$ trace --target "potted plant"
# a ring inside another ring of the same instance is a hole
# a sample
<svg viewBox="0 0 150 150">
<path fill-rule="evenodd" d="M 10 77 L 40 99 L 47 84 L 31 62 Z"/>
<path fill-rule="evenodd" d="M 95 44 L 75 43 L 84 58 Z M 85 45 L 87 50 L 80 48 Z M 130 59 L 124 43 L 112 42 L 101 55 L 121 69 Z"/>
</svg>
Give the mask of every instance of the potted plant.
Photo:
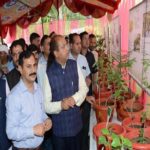
<svg viewBox="0 0 150 150">
<path fill-rule="evenodd" d="M 113 130 L 107 129 L 106 128 L 101 130 L 102 134 L 99 138 L 98 144 L 99 142 L 100 146 L 97 148 L 101 148 L 99 150 L 103 148 L 103 149 L 105 148 L 107 150 L 124 150 L 129 149 L 127 150 L 132 150 L 132 144 L 129 139 L 126 138 L 121 135 L 116 134 Z"/>
<path fill-rule="evenodd" d="M 114 133 L 119 135 L 123 135 L 125 134 L 125 130 L 121 125 L 114 123 L 110 123 L 109 121 L 111 116 L 112 110 L 113 109 L 109 108 L 107 114 L 108 112 L 108 115 L 107 122 L 98 123 L 98 124 L 94 126 L 93 131 L 95 137 L 97 142 L 97 149 L 101 149 L 99 148 L 103 145 L 100 145 L 99 141 L 99 137 L 103 135 L 103 129 L 106 129 Z"/>
<path fill-rule="evenodd" d="M 133 144 L 133 150 L 149 150 L 150 148 L 150 128 L 145 128 L 146 114 L 146 113 L 145 111 L 142 115 L 141 124 L 142 122 L 141 128 L 138 130 L 133 130 L 129 132 L 129 133 L 124 136 L 128 138 L 129 138 Z"/>
</svg>

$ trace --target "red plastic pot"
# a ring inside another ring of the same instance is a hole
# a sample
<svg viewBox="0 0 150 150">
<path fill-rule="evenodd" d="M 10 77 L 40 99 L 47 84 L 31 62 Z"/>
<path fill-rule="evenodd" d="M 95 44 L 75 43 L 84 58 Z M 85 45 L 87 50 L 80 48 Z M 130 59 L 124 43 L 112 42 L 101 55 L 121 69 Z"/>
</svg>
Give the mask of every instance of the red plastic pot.
<svg viewBox="0 0 150 150">
<path fill-rule="evenodd" d="M 99 102 L 98 98 L 93 105 L 94 109 L 95 109 L 97 122 L 106 122 L 107 120 L 107 118 L 108 114 L 107 116 L 108 108 L 109 107 L 111 107 L 112 111 L 111 116 L 109 121 L 111 121 L 112 120 L 115 106 L 113 101 L 108 100 L 108 102 L 110 105 L 111 106 L 106 105 L 108 106 L 103 105 L 101 105 L 106 103 L 106 99 L 105 98 L 101 98 Z"/>
<path fill-rule="evenodd" d="M 102 129 L 105 128 L 106 128 L 106 122 L 101 122 L 103 123 L 98 123 L 98 124 L 94 126 L 93 131 L 94 136 L 96 139 L 97 145 L 97 149 L 100 150 L 98 149 L 102 146 L 98 144 L 98 139 L 102 133 L 101 132 Z M 109 123 L 108 125 L 108 129 L 111 128 L 111 130 L 115 133 L 119 135 L 125 135 L 126 131 L 125 131 L 124 127 L 121 126 L 121 125 L 114 123 Z M 108 149 L 107 147 L 106 149 Z"/>
<path fill-rule="evenodd" d="M 143 144 L 135 142 L 132 142 L 133 143 L 132 148 L 133 146 L 133 150 L 150 150 L 150 144 Z M 135 131 L 131 131 L 126 134 L 125 137 L 131 140 L 131 141 L 135 138 L 138 138 L 139 132 L 138 130 L 133 130 Z M 150 138 L 150 128 L 146 128 L 148 129 L 144 129 L 144 133 L 145 137 Z"/>
<path fill-rule="evenodd" d="M 126 130 L 128 132 L 135 130 L 139 130 L 142 125 L 141 120 L 141 116 L 137 115 L 131 118 L 132 117 L 129 117 L 124 119 L 122 123 L 122 125 Z M 145 128 L 150 128 L 149 123 L 147 120 L 145 123 Z"/>
<path fill-rule="evenodd" d="M 123 105 L 122 104 L 119 110 L 117 110 L 118 115 L 117 113 L 118 117 L 118 119 L 121 121 L 128 117 L 133 116 L 131 117 L 137 116 L 135 115 L 141 116 L 142 113 L 144 109 L 144 106 L 139 102 L 134 102 L 133 106 L 133 110 L 134 109 L 136 110 L 132 112 L 129 112 L 126 110 L 127 108 L 130 109 L 132 108 L 131 101 L 125 101 Z"/>
</svg>

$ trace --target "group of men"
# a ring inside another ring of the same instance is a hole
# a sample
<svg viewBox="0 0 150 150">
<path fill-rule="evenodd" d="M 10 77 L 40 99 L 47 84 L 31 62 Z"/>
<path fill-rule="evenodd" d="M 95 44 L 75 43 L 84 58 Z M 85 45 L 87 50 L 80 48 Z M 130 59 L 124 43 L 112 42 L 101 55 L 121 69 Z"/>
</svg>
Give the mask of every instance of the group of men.
<svg viewBox="0 0 150 150">
<path fill-rule="evenodd" d="M 65 40 L 64 36 L 54 34 L 50 36 L 44 35 L 41 40 L 39 35 L 36 33 L 31 34 L 30 39 L 31 45 L 28 46 L 22 39 L 17 40 L 12 43 L 10 47 L 9 55 L 7 50 L 0 46 L 0 66 L 5 65 L 5 69 L 1 67 L 0 90 L 0 108 L 2 124 L 2 134 L 0 137 L 0 150 L 7 150 L 11 145 L 13 150 L 57 150 L 89 150 L 89 141 L 88 137 L 90 112 L 91 105 L 94 101 L 93 91 L 96 82 L 97 74 L 97 70 L 94 65 L 97 58 L 96 47 L 96 38 L 93 34 L 89 36 L 87 32 L 80 33 L 80 35 L 75 33 L 69 35 L 69 43 Z M 49 136 L 50 140 L 46 141 L 47 134 L 45 133 L 51 129 L 52 131 L 52 135 L 48 132 L 51 136 Z M 89 47 L 89 38 L 92 44 Z M 48 146 L 42 146 L 47 144 L 49 142 Z M 10 63 L 11 58 L 13 63 Z M 3 56 L 7 55 L 7 57 Z"/>
</svg>

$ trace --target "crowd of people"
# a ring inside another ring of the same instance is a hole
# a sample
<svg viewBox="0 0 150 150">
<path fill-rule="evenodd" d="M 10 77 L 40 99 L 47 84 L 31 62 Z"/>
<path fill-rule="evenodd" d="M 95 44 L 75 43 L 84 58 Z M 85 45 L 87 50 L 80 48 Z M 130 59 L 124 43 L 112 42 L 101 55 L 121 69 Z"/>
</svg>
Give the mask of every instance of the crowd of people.
<svg viewBox="0 0 150 150">
<path fill-rule="evenodd" d="M 13 41 L 9 49 L 6 44 L 0 44 L 0 150 L 6 150 L 10 149 L 15 150 L 89 150 L 89 129 L 90 113 L 91 107 L 95 99 L 93 95 L 93 91 L 97 86 L 97 69 L 95 64 L 98 58 L 98 54 L 96 50 L 96 36 L 93 34 L 88 34 L 86 31 L 79 34 L 73 33 L 65 37 L 52 32 L 50 35 L 45 35 L 41 37 L 36 33 L 32 33 L 30 36 L 30 45 L 26 44 L 26 42 L 23 38 Z"/>
</svg>

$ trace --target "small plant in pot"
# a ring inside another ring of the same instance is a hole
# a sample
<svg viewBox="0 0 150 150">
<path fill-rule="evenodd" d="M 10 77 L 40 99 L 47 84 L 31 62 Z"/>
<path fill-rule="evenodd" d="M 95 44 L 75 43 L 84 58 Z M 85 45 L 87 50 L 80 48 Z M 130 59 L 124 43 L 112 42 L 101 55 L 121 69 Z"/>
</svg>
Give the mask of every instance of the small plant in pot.
<svg viewBox="0 0 150 150">
<path fill-rule="evenodd" d="M 112 150 L 110 149 L 114 148 L 114 150 L 123 150 L 123 148 L 125 145 L 128 145 L 130 149 L 131 145 L 131 142 L 129 145 L 127 139 L 123 138 L 122 134 L 123 136 L 125 133 L 125 129 L 120 125 L 115 123 L 111 123 L 108 121 L 111 115 L 112 111 L 110 108 L 108 112 L 108 117 L 107 122 L 100 123 L 95 126 L 94 125 L 93 131 L 95 136 L 97 140 L 97 149 L 100 150 L 104 149 L 105 150 Z M 118 149 L 121 148 L 122 148 L 122 149 Z"/>
<path fill-rule="evenodd" d="M 146 128 L 150 128 L 149 120 L 148 122 L 147 119 L 145 121 L 143 126 L 143 113 L 146 115 L 146 112 L 143 112 L 141 115 L 137 115 L 126 118 L 123 120 L 122 124 L 128 133 L 129 132 L 135 130 L 141 130 L 139 129 L 143 127 Z"/>
<path fill-rule="evenodd" d="M 128 135 L 127 133 L 125 137 L 129 138 L 133 144 L 133 150 L 149 150 L 150 148 L 150 128 L 145 128 L 146 117 L 146 113 L 145 111 L 142 115 L 141 124 L 142 122 L 141 128 L 138 130 L 133 130 L 128 133 Z"/>
<path fill-rule="evenodd" d="M 119 63 L 115 70 L 113 67 L 109 68 L 107 75 L 108 77 L 108 81 L 109 83 L 113 83 L 114 87 L 115 87 L 113 92 L 113 96 L 112 96 L 116 104 L 117 118 L 120 120 L 122 120 L 127 117 L 132 115 L 134 115 L 134 109 L 136 113 L 141 113 L 143 110 L 143 106 L 139 103 L 135 97 L 134 93 L 129 89 L 127 85 L 123 79 L 123 76 L 127 75 L 127 69 L 130 68 L 135 61 L 135 59 L 131 59 L 130 61 L 129 59 L 124 61 L 123 61 Z M 122 74 L 122 71 L 121 70 L 125 70 Z"/>
<path fill-rule="evenodd" d="M 113 111 L 115 107 L 115 106 L 113 101 L 110 100 L 111 98 L 112 91 L 107 82 L 107 78 L 105 77 L 107 77 L 106 72 L 107 68 L 105 67 L 104 66 L 104 60 L 103 58 L 99 58 L 98 62 L 95 64 L 100 71 L 100 72 L 97 84 L 97 91 L 95 91 L 96 95 L 97 95 L 94 105 L 93 105 L 95 109 L 96 113 L 97 122 L 106 122 L 107 120 L 107 111 L 110 106 Z M 112 114 L 113 116 L 113 113 Z"/>
<path fill-rule="evenodd" d="M 118 135 L 123 135 L 125 134 L 125 130 L 121 125 L 114 123 L 110 123 L 109 120 L 111 116 L 112 111 L 111 108 L 109 108 L 108 113 L 108 115 L 107 122 L 98 123 L 98 124 L 94 126 L 93 131 L 94 134 L 96 138 L 97 142 L 97 149 L 99 150 L 104 146 L 100 144 L 99 141 L 99 136 L 100 138 L 103 134 L 103 129 L 106 130 L 111 131 L 109 132 L 114 133 Z M 111 137 L 107 136 L 108 139 L 111 139 Z"/>
<path fill-rule="evenodd" d="M 99 138 L 99 143 L 101 146 L 99 150 L 105 149 L 108 150 L 132 150 L 132 144 L 129 139 L 125 138 L 121 135 L 118 135 L 114 133 L 111 129 L 105 129 L 107 128 L 101 130 L 102 134 Z"/>
</svg>

